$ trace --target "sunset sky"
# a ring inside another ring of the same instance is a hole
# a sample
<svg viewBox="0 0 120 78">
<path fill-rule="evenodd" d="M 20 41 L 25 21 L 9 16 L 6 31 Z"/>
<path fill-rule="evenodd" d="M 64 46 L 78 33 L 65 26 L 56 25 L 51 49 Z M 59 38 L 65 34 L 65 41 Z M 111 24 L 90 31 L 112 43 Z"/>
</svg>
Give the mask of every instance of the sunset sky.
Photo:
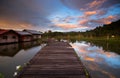
<svg viewBox="0 0 120 78">
<path fill-rule="evenodd" d="M 7 29 L 18 29 L 16 30 L 28 29 L 44 31 L 50 30 L 55 31 L 60 31 L 64 32 L 71 31 L 84 31 L 89 30 L 101 25 L 105 24 L 109 24 L 113 21 L 120 19 L 120 0 L 0 0 L 0 28 Z"/>
</svg>

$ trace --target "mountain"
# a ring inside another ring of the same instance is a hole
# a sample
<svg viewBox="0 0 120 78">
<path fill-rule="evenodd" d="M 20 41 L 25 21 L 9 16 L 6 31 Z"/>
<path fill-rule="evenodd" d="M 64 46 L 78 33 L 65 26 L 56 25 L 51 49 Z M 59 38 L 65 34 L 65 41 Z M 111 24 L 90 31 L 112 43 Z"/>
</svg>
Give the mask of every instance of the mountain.
<svg viewBox="0 0 120 78">
<path fill-rule="evenodd" d="M 95 37 L 104 36 L 120 36 L 120 20 L 119 20 L 115 22 L 113 22 L 110 24 L 97 27 L 95 29 L 88 31 L 87 31 L 84 33 L 82 34 L 89 36 L 97 36 Z"/>
</svg>

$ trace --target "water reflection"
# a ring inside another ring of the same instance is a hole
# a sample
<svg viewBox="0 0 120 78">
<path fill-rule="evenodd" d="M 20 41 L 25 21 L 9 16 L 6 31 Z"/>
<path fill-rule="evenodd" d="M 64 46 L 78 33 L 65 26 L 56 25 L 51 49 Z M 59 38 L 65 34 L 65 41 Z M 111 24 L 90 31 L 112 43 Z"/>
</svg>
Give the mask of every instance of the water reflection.
<svg viewBox="0 0 120 78">
<path fill-rule="evenodd" d="M 9 45 L 0 45 L 0 56 L 8 56 L 12 57 L 20 50 L 19 45 L 20 44 L 13 44 Z"/>
<path fill-rule="evenodd" d="M 82 41 L 84 42 L 79 42 L 71 43 L 71 44 L 74 48 L 76 51 L 78 55 L 81 59 L 85 65 L 87 69 L 88 69 L 91 74 L 93 78 L 120 78 L 120 73 L 119 75 L 120 69 L 120 55 L 115 53 L 116 52 L 110 52 L 110 50 L 106 51 L 107 50 L 104 50 L 102 46 L 97 46 L 93 45 L 93 43 L 86 42 Z"/>
<path fill-rule="evenodd" d="M 115 42 L 109 41 L 88 41 L 92 44 L 90 45 L 95 45 L 99 47 L 103 46 L 101 47 L 106 51 L 110 51 L 115 52 L 120 54 L 120 42 L 117 42 L 113 41 Z"/>
<path fill-rule="evenodd" d="M 24 63 L 28 62 L 39 50 L 40 52 L 40 49 L 45 45 L 42 45 L 38 42 L 24 42 L 26 43 L 14 44 L 4 45 L 0 45 L 0 73 L 4 75 L 5 77 L 6 78 L 13 78 L 13 75 L 16 70 L 16 66 L 20 65 L 24 65 Z"/>
<path fill-rule="evenodd" d="M 2 45 L 0 45 L 0 56 L 7 56 L 12 57 L 16 54 L 22 49 L 26 49 L 26 50 L 35 46 L 41 45 L 40 44 L 40 43 L 36 41 L 32 41 L 34 42 L 27 42 L 21 43 L 17 44 L 19 43 L 14 44 Z"/>
</svg>

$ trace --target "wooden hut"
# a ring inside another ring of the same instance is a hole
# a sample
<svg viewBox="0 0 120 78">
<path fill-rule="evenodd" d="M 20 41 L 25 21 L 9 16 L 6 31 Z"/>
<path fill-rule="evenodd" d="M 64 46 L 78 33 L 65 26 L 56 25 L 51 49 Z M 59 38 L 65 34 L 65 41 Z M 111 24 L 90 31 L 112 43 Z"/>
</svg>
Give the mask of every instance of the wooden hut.
<svg viewBox="0 0 120 78">
<path fill-rule="evenodd" d="M 41 34 L 43 33 L 33 30 L 26 30 L 22 31 L 8 30 L 0 29 L 0 44 L 12 43 L 19 42 L 31 41 L 36 40 L 40 38 L 41 38 Z"/>
<path fill-rule="evenodd" d="M 32 30 L 22 30 L 27 32 L 31 34 L 32 34 L 32 40 L 36 40 L 41 38 L 42 33 L 38 31 Z"/>
<path fill-rule="evenodd" d="M 0 44 L 13 43 L 18 42 L 18 34 L 16 32 L 12 30 L 8 30 L 0 29 Z"/>
<path fill-rule="evenodd" d="M 29 33 L 25 31 L 14 31 L 18 34 L 19 42 L 32 41 L 32 34 Z"/>
</svg>

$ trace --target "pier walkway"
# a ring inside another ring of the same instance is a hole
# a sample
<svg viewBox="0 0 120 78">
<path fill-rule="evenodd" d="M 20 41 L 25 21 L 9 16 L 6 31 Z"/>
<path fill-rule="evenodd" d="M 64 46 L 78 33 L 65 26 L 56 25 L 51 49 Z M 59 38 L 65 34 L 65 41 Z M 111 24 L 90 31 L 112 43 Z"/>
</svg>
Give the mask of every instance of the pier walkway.
<svg viewBox="0 0 120 78">
<path fill-rule="evenodd" d="M 83 64 L 81 62 L 76 54 L 76 53 L 69 43 L 67 42 L 63 42 L 54 41 L 50 42 L 43 48 L 31 59 L 29 64 L 24 68 L 18 76 L 15 77 L 17 78 L 87 78 L 85 72 Z"/>
</svg>

